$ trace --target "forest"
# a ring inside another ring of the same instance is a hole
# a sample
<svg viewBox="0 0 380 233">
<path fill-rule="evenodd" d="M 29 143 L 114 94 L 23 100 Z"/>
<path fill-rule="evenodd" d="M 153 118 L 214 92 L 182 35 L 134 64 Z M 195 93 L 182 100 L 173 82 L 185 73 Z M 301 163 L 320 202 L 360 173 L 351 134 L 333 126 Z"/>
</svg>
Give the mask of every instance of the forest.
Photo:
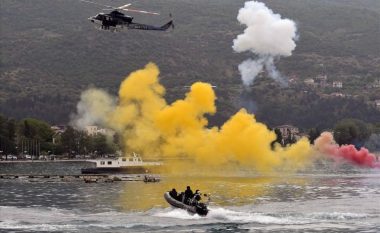
<svg viewBox="0 0 380 233">
<path fill-rule="evenodd" d="M 216 86 L 218 114 L 209 118 L 211 125 L 220 125 L 243 106 L 256 115 L 258 119 L 272 127 L 281 124 L 291 124 L 304 128 L 332 128 L 337 121 L 344 118 L 354 118 L 370 123 L 380 122 L 380 111 L 369 103 L 380 98 L 380 88 L 366 89 L 369 84 L 380 78 L 380 30 L 380 2 L 376 0 L 363 0 L 359 2 L 354 0 L 263 0 L 273 11 L 293 20 L 297 23 L 299 38 L 293 55 L 275 62 L 283 76 L 296 77 L 300 84 L 306 79 L 326 74 L 329 81 L 342 80 L 344 85 L 342 92 L 355 97 L 341 98 L 322 98 L 316 91 L 298 87 L 281 88 L 267 79 L 259 80 L 250 87 L 242 87 L 237 65 L 251 55 L 234 53 L 231 47 L 233 39 L 245 29 L 236 19 L 239 8 L 244 5 L 244 1 L 216 0 L 205 1 L 197 0 L 190 5 L 187 0 L 145 1 L 135 2 L 133 7 L 162 12 L 160 16 L 133 15 L 137 22 L 159 24 L 167 21 L 169 13 L 173 15 L 176 28 L 169 32 L 122 31 L 115 33 L 96 29 L 86 18 L 102 11 L 97 6 L 74 0 L 59 0 L 55 1 L 39 0 L 32 1 L 24 0 L 17 1 L 3 0 L 1 9 L 0 24 L 1 29 L 0 48 L 0 113 L 17 120 L 28 118 L 37 118 L 53 124 L 67 124 L 76 107 L 81 92 L 90 87 L 95 86 L 116 94 L 120 83 L 129 73 L 142 67 L 150 61 L 157 63 L 161 71 L 161 81 L 166 88 L 166 98 L 169 103 L 184 96 L 189 85 L 196 81 L 209 82 Z M 111 4 L 122 5 L 123 1 L 116 0 Z M 19 15 L 26 16 L 26 20 L 20 19 Z M 107 0 L 98 1 L 107 4 Z"/>
</svg>

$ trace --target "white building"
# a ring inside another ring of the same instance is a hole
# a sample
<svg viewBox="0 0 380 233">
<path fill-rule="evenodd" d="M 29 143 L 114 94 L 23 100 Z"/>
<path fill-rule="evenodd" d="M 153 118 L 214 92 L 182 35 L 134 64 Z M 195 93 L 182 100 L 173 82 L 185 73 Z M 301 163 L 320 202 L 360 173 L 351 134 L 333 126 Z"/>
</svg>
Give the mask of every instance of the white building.
<svg viewBox="0 0 380 233">
<path fill-rule="evenodd" d="M 373 86 L 372 84 L 373 88 L 380 88 L 380 79 L 379 79 L 375 81 L 374 80 Z"/>
<path fill-rule="evenodd" d="M 343 87 L 343 83 L 340 81 L 333 81 L 332 87 L 333 86 L 335 88 L 342 88 Z"/>
<path fill-rule="evenodd" d="M 101 128 L 97 126 L 93 126 L 93 125 L 91 126 L 86 126 L 85 128 L 85 132 L 90 136 L 94 136 L 99 134 L 106 135 L 113 135 L 114 133 L 113 131 L 105 128 Z"/>
<path fill-rule="evenodd" d="M 98 133 L 98 127 L 96 126 L 87 126 L 86 125 L 85 130 L 87 134 L 87 135 L 92 136 L 97 135 Z"/>
<path fill-rule="evenodd" d="M 279 125 L 281 126 L 276 126 L 275 128 L 280 130 L 281 133 L 283 138 L 285 138 L 289 136 L 289 134 L 294 135 L 299 133 L 299 129 L 297 127 L 290 125 Z"/>
<path fill-rule="evenodd" d="M 375 100 L 375 107 L 380 110 L 380 98 L 379 100 Z"/>
<path fill-rule="evenodd" d="M 305 78 L 304 82 L 306 85 L 313 86 L 315 85 L 315 83 L 314 79 L 310 78 L 306 79 Z"/>
</svg>

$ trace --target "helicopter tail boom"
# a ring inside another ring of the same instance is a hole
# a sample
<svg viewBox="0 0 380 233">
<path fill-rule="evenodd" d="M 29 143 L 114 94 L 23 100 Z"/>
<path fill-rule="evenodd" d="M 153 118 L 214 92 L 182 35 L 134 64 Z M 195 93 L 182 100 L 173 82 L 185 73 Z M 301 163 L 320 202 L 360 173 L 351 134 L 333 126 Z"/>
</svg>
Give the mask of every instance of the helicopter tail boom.
<svg viewBox="0 0 380 233">
<path fill-rule="evenodd" d="M 174 30 L 174 25 L 173 20 L 170 20 L 169 22 L 164 25 L 160 27 L 160 29 L 165 31 L 166 30 L 170 28 L 171 26 Z"/>
<path fill-rule="evenodd" d="M 165 31 L 171 27 L 174 28 L 173 20 L 170 20 L 169 22 L 164 25 L 160 27 L 149 25 L 136 23 L 132 23 L 128 25 L 128 29 L 132 29 L 147 30 Z"/>
</svg>

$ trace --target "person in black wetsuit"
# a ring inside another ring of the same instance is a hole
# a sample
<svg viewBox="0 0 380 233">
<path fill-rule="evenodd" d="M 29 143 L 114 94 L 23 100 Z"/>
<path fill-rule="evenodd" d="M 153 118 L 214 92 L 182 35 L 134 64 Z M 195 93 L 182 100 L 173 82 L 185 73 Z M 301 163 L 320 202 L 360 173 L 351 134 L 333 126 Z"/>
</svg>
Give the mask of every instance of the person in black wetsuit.
<svg viewBox="0 0 380 233">
<path fill-rule="evenodd" d="M 193 205 L 197 205 L 201 199 L 201 192 L 200 194 L 199 190 L 195 190 L 197 191 L 195 192 L 192 199 L 191 200 L 190 204 Z"/>
<path fill-rule="evenodd" d="M 178 195 L 177 199 L 178 201 L 183 202 L 184 194 L 184 192 L 182 192 Z"/>
<path fill-rule="evenodd" d="M 177 200 L 178 198 L 176 189 L 173 188 L 169 193 L 169 195 L 173 198 Z"/>
<path fill-rule="evenodd" d="M 184 197 L 184 202 L 185 204 L 189 204 L 190 201 L 193 197 L 193 192 L 190 187 L 191 186 L 187 186 L 187 189 L 185 190 Z"/>
</svg>

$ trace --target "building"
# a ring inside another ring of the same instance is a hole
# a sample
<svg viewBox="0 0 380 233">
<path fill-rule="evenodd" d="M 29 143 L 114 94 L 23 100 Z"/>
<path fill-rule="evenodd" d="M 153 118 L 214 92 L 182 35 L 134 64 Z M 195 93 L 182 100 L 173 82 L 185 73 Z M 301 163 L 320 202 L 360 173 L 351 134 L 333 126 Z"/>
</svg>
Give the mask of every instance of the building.
<svg viewBox="0 0 380 233">
<path fill-rule="evenodd" d="M 306 79 L 305 78 L 304 83 L 309 86 L 314 86 L 315 84 L 315 83 L 314 79 L 310 78 Z"/>
<path fill-rule="evenodd" d="M 86 126 L 85 128 L 85 132 L 90 136 L 94 136 L 99 134 L 106 135 L 113 135 L 114 133 L 114 132 L 110 130 L 105 128 L 101 128 L 97 126 L 91 125 L 93 126 Z"/>
<path fill-rule="evenodd" d="M 316 80 L 320 81 L 318 82 L 323 81 L 327 81 L 327 75 L 317 75 L 316 78 Z"/>
<path fill-rule="evenodd" d="M 342 97 L 342 98 L 346 97 L 346 95 L 340 92 L 335 92 L 333 93 L 332 93 L 328 96 L 333 97 Z"/>
<path fill-rule="evenodd" d="M 318 85 L 322 88 L 324 88 L 328 86 L 327 81 L 327 75 L 318 75 L 316 78 Z"/>
<path fill-rule="evenodd" d="M 292 85 L 297 84 L 297 80 L 293 78 L 291 78 L 288 80 L 290 85 L 291 83 Z"/>
<path fill-rule="evenodd" d="M 289 134 L 293 136 L 297 134 L 299 134 L 299 129 L 297 127 L 290 125 L 279 125 L 281 126 L 277 126 L 274 128 L 280 130 L 281 133 L 283 138 L 285 138 L 289 137 Z"/>
<path fill-rule="evenodd" d="M 50 127 L 53 132 L 52 140 L 53 144 L 56 144 L 59 140 L 62 134 L 63 133 L 64 133 L 67 127 L 68 126 L 62 125 L 54 125 Z"/>
<path fill-rule="evenodd" d="M 380 88 L 380 79 L 379 79 L 375 81 L 374 82 L 372 86 L 374 88 Z"/>
<path fill-rule="evenodd" d="M 281 135 L 282 139 L 281 143 L 283 146 L 288 144 L 296 142 L 300 137 L 299 134 L 299 130 L 297 127 L 290 125 L 281 125 L 274 128 L 277 129 L 281 132 Z"/>
<path fill-rule="evenodd" d="M 333 81 L 332 85 L 334 89 L 335 88 L 342 88 L 343 87 L 343 83 L 340 81 Z"/>
<path fill-rule="evenodd" d="M 290 74 L 292 75 L 289 75 L 289 80 L 288 78 L 289 85 L 296 85 L 298 83 L 299 79 L 298 75 L 294 74 Z"/>
<path fill-rule="evenodd" d="M 374 101 L 375 105 L 376 108 L 380 110 L 380 99 Z"/>
<path fill-rule="evenodd" d="M 62 133 L 66 130 L 67 126 L 63 125 L 53 125 L 52 127 L 51 125 L 51 130 L 55 133 Z"/>
<path fill-rule="evenodd" d="M 87 135 L 92 136 L 97 135 L 98 133 L 98 126 L 87 126 L 86 125 L 85 130 L 87 134 Z"/>
</svg>

